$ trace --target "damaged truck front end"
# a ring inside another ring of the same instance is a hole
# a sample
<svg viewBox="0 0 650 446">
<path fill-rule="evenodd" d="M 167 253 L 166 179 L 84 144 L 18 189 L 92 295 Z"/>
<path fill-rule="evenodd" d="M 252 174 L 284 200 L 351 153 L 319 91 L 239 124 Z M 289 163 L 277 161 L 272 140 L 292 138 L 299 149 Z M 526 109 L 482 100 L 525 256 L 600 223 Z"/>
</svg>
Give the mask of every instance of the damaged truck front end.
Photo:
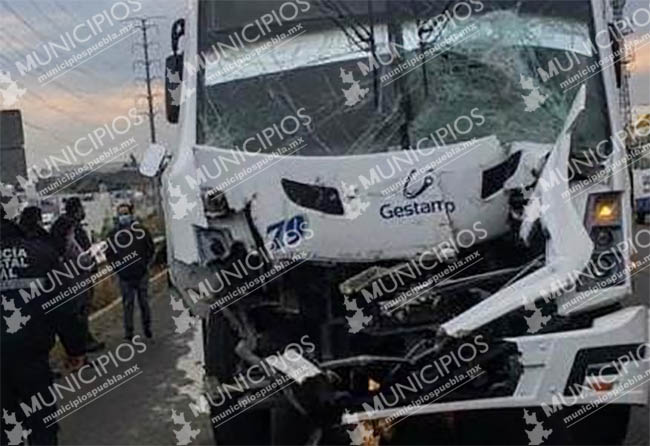
<svg viewBox="0 0 650 446">
<path fill-rule="evenodd" d="M 612 108 L 617 91 L 609 68 L 569 90 L 556 88 L 563 76 L 534 88 L 528 75 L 560 54 L 584 65 L 599 58 L 602 48 L 579 47 L 607 24 L 605 5 L 595 1 L 561 6 L 562 2 L 450 2 L 448 6 L 413 3 L 407 10 L 397 3 L 296 1 L 289 7 L 280 2 L 251 3 L 263 36 L 233 51 L 231 37 L 249 23 L 210 2 L 192 3 L 188 17 L 175 28 L 184 45 L 172 63 L 181 66 L 181 92 L 179 148 L 162 175 L 174 306 L 181 301 L 203 324 L 206 396 L 217 441 L 226 444 L 326 444 L 433 443 L 436 438 L 413 439 L 417 419 L 427 418 L 425 429 L 456 425 L 453 441 L 475 441 L 456 415 L 498 410 L 517 413 L 523 434 L 533 418 L 565 421 L 554 433 L 559 442 L 578 441 L 578 428 L 568 429 L 570 410 L 601 402 L 604 395 L 617 395 L 617 408 L 647 402 L 647 384 L 618 394 L 626 380 L 645 371 L 648 315 L 645 306 L 622 307 L 622 300 L 631 294 L 631 256 L 633 249 L 627 176 L 623 168 L 606 177 L 590 176 L 626 156 L 616 137 L 620 126 Z M 461 33 L 453 46 L 405 74 L 392 71 L 401 63 L 454 36 Z M 594 146 L 601 148 L 580 175 L 572 178 L 566 173 Z M 202 62 L 194 67 L 187 56 L 201 53 Z M 359 27 L 372 31 L 357 44 Z M 498 83 L 504 91 L 486 93 Z M 625 429 L 624 418 L 612 436 Z M 468 11 L 449 7 L 463 3 Z"/>
</svg>

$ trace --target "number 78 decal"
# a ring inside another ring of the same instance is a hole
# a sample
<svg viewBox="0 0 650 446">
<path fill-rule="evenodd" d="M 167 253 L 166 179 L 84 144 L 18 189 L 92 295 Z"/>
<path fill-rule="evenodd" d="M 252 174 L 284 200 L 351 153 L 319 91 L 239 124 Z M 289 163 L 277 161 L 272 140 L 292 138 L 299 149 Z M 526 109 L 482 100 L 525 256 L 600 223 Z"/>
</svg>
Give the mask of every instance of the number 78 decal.
<svg viewBox="0 0 650 446">
<path fill-rule="evenodd" d="M 268 226 L 266 230 L 266 234 L 267 240 L 271 238 L 269 248 L 272 250 L 276 250 L 286 246 L 293 246 L 303 238 L 308 227 L 308 223 L 303 215 L 297 215 L 291 218 L 282 220 Z"/>
</svg>

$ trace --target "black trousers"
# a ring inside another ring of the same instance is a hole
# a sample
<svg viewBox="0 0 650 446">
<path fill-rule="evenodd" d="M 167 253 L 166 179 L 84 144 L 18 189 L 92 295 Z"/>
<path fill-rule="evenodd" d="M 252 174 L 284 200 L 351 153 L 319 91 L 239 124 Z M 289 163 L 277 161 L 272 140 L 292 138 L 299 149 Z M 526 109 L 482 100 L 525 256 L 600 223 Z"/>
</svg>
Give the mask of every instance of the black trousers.
<svg viewBox="0 0 650 446">
<path fill-rule="evenodd" d="M 141 320 L 143 329 L 148 330 L 151 328 L 151 311 L 148 299 L 148 274 L 137 281 L 127 281 L 120 279 L 119 283 L 122 294 L 122 298 L 124 314 L 124 328 L 125 336 L 129 337 L 133 336 L 134 330 L 134 324 L 133 320 L 134 310 L 134 301 L 137 299 L 140 310 Z"/>
<path fill-rule="evenodd" d="M 76 297 L 77 301 L 77 307 L 76 312 L 79 319 L 83 328 L 85 335 L 86 342 L 93 342 L 95 341 L 94 337 L 90 331 L 89 320 L 91 301 L 92 301 L 94 289 L 90 288 L 83 292 L 83 293 Z"/>
<path fill-rule="evenodd" d="M 52 403 L 52 396 L 50 390 L 53 380 L 47 356 L 28 359 L 24 357 L 8 357 L 2 356 L 1 395 L 2 415 L 0 419 L 0 433 L 2 445 L 27 443 L 37 445 L 57 445 L 58 424 L 52 418 L 57 409 L 56 403 Z M 41 402 L 46 402 L 49 406 Z"/>
</svg>

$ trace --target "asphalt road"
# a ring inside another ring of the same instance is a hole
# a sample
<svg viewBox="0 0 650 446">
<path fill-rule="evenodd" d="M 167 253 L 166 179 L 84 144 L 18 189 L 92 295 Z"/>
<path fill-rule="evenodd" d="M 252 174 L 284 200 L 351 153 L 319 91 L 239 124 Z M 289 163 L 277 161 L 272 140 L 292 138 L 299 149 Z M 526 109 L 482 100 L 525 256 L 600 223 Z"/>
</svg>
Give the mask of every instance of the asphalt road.
<svg viewBox="0 0 650 446">
<path fill-rule="evenodd" d="M 112 367 L 109 372 L 116 374 L 136 364 L 141 371 L 140 375 L 128 377 L 107 389 L 109 391 L 61 421 L 60 444 L 79 445 L 174 445 L 178 444 L 174 431 L 180 431 L 183 427 L 172 422 L 172 408 L 179 414 L 183 413 L 192 430 L 199 431 L 190 443 L 196 445 L 214 445 L 208 416 L 195 418 L 187 407 L 200 394 L 201 384 L 200 328 L 195 326 L 180 334 L 176 333 L 167 286 L 164 276 L 150 286 L 153 320 L 154 342 L 146 342 L 146 351 L 139 353 L 130 361 L 126 362 L 119 368 Z M 107 343 L 107 351 L 115 352 L 123 342 L 122 321 L 122 308 L 120 304 L 109 314 L 92 324 L 95 334 Z M 139 330 L 139 314 L 136 308 L 136 335 Z"/>
<path fill-rule="evenodd" d="M 64 445 L 132 445 L 189 444 L 213 444 L 210 422 L 207 415 L 194 416 L 189 408 L 190 402 L 196 401 L 201 392 L 201 339 L 199 326 L 191 327 L 181 334 L 176 333 L 173 317 L 178 315 L 171 307 L 164 279 L 151 285 L 155 341 L 147 344 L 144 352 L 138 353 L 129 361 L 108 363 L 106 376 L 122 373 L 127 369 L 136 366 L 138 370 L 81 404 L 76 410 L 67 412 L 61 422 L 60 443 Z M 95 333 L 107 342 L 107 350 L 116 353 L 119 349 L 124 357 L 126 349 L 122 347 L 121 304 L 93 323 Z M 650 417 L 648 406 L 633 409 L 625 445 L 648 445 Z M 630 299 L 630 304 L 649 303 L 650 289 L 650 264 L 635 275 L 635 294 Z M 189 424 L 174 424 L 172 417 L 172 409 Z M 650 254 L 648 248 L 639 253 L 638 259 Z M 98 380 L 85 387 L 90 391 L 97 386 Z M 64 405 L 71 397 L 63 400 L 58 406 Z M 636 229 L 650 230 L 648 225 Z"/>
</svg>

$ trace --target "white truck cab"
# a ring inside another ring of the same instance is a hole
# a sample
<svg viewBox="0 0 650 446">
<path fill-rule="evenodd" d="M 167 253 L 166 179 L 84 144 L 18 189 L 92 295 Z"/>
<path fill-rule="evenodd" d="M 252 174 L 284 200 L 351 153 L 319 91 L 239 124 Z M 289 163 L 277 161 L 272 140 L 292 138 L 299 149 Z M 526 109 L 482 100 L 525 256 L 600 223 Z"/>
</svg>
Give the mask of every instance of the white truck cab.
<svg viewBox="0 0 650 446">
<path fill-rule="evenodd" d="M 208 400 L 217 441 L 227 444 L 349 443 L 350 431 L 371 442 L 409 442 L 418 422 L 434 432 L 435 420 L 453 419 L 460 437 L 478 431 L 461 428 L 481 414 L 500 413 L 525 433 L 534 418 L 547 427 L 549 441 L 621 440 L 631 405 L 647 404 L 647 384 L 628 385 L 647 368 L 648 318 L 646 306 L 622 304 L 632 293 L 630 256 L 636 251 L 627 170 L 611 168 L 625 160 L 616 65 L 597 66 L 621 45 L 610 3 L 603 0 L 561 2 L 463 0 L 447 2 L 315 0 L 261 1 L 192 1 L 172 30 L 173 54 L 167 61 L 167 118 L 178 126 L 178 143 L 173 147 L 153 147 L 144 164 L 147 174 L 160 176 L 166 220 L 172 299 L 184 303 L 202 322 Z M 239 416 L 235 411 L 277 377 L 289 380 L 288 386 Z M 573 412 L 593 406 L 590 416 Z"/>
</svg>

